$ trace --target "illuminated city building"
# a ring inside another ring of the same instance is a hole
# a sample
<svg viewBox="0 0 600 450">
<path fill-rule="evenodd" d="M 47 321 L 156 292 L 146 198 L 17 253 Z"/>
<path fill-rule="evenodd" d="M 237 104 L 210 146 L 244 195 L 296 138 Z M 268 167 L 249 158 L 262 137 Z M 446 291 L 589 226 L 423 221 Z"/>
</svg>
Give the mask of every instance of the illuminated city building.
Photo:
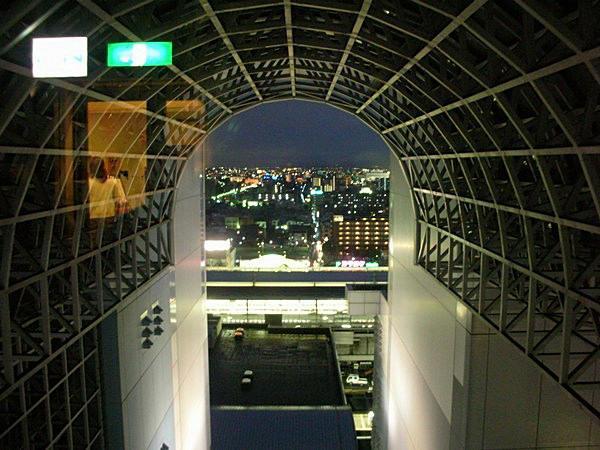
<svg viewBox="0 0 600 450">
<path fill-rule="evenodd" d="M 347 220 L 334 221 L 332 235 L 335 248 L 340 259 L 345 260 L 353 258 L 376 259 L 384 259 L 387 257 L 389 236 L 389 222 L 388 218 L 382 217 L 371 217 L 367 218 L 358 218 Z"/>
</svg>

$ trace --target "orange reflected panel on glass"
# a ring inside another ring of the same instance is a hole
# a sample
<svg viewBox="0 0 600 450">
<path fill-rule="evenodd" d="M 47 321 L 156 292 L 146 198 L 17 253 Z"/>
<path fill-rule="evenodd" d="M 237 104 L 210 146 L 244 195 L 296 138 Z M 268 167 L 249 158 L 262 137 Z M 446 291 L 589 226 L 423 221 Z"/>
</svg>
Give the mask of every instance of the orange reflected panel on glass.
<svg viewBox="0 0 600 450">
<path fill-rule="evenodd" d="M 110 217 L 111 212 L 117 215 L 143 204 L 146 183 L 147 117 L 144 113 L 146 106 L 146 101 L 113 101 L 109 102 L 89 102 L 87 110 L 88 130 L 88 150 L 94 152 L 101 161 L 92 158 L 88 166 L 90 194 L 90 202 L 103 201 L 97 208 L 91 207 L 90 214 L 91 218 Z M 111 190 L 109 185 L 115 185 Z"/>
<path fill-rule="evenodd" d="M 203 125 L 204 120 L 205 108 L 204 103 L 197 99 L 192 100 L 173 100 L 167 101 L 165 111 L 168 118 L 173 119 L 180 123 L 170 122 L 165 124 L 165 137 L 168 146 L 191 146 L 198 143 L 202 135 L 200 131 Z"/>
</svg>

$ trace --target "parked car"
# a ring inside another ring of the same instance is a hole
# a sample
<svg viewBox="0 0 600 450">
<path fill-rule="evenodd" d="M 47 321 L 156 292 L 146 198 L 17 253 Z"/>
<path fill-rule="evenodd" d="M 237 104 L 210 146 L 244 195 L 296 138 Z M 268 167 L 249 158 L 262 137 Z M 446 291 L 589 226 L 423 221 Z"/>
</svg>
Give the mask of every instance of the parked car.
<svg viewBox="0 0 600 450">
<path fill-rule="evenodd" d="M 254 376 L 254 372 L 251 370 L 245 370 L 242 375 L 242 378 L 248 378 L 253 379 Z"/>
<path fill-rule="evenodd" d="M 241 380 L 241 386 L 243 390 L 248 389 L 252 386 L 252 380 L 251 378 L 243 377 Z"/>
<path fill-rule="evenodd" d="M 245 331 L 244 328 L 237 328 L 234 332 L 234 338 L 237 340 L 241 340 L 243 339 L 245 335 Z"/>
<path fill-rule="evenodd" d="M 346 383 L 351 385 L 354 386 L 366 386 L 370 383 L 369 382 L 367 378 L 358 377 L 360 376 L 357 374 L 350 374 L 346 379 Z"/>
</svg>

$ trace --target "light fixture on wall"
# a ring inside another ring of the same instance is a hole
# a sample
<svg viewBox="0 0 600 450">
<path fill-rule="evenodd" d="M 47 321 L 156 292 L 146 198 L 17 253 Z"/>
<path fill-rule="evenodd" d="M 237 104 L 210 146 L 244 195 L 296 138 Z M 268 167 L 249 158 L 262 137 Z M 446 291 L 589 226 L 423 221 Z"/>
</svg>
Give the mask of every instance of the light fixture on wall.
<svg viewBox="0 0 600 450">
<path fill-rule="evenodd" d="M 142 330 L 141 335 L 143 339 L 142 346 L 145 349 L 149 349 L 154 343 L 149 338 L 152 336 L 159 336 L 163 334 L 165 330 L 160 325 L 164 323 L 164 319 L 160 315 L 164 310 L 157 301 L 150 306 L 150 311 L 143 312 L 143 317 L 141 317 L 141 324 L 144 328 Z M 149 328 L 154 324 L 154 329 Z M 151 315 L 154 315 L 153 319 Z"/>
<path fill-rule="evenodd" d="M 146 314 L 141 320 L 141 325 L 145 327 L 151 324 L 152 322 L 152 320 Z"/>
</svg>

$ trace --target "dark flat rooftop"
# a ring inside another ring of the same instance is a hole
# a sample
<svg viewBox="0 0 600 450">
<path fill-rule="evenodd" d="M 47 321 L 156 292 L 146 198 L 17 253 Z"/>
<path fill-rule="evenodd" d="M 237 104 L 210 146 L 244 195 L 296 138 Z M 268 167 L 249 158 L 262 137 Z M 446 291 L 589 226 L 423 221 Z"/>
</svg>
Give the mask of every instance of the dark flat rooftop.
<svg viewBox="0 0 600 450">
<path fill-rule="evenodd" d="M 211 410 L 211 437 L 213 450 L 355 450 L 357 446 L 352 415 L 350 407 L 316 407 L 312 409 L 295 409 L 259 408 L 233 409 L 216 407 Z"/>
<path fill-rule="evenodd" d="M 264 329 L 246 329 L 246 337 L 241 341 L 235 341 L 232 329 L 224 329 L 214 348 L 210 350 L 210 399 L 213 406 L 231 405 L 244 406 L 299 406 L 344 405 L 342 397 L 335 359 L 330 339 L 327 334 L 304 334 L 269 332 Z M 246 369 L 254 370 L 254 380 L 249 390 L 241 390 L 241 375 Z"/>
</svg>

